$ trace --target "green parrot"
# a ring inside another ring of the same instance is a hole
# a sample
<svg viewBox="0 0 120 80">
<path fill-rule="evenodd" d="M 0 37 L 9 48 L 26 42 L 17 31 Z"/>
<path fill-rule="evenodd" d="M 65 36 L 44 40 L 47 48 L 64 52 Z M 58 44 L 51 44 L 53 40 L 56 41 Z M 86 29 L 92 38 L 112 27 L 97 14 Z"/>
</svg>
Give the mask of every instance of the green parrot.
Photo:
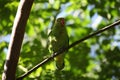
<svg viewBox="0 0 120 80">
<path fill-rule="evenodd" d="M 61 49 L 65 48 L 69 46 L 69 40 L 67 32 L 65 25 L 65 21 L 64 18 L 58 18 L 55 22 L 53 27 L 51 28 L 51 32 L 49 34 L 49 49 L 50 53 L 54 53 L 60 50 Z M 54 58 L 56 64 L 57 70 L 59 70 L 63 69 L 65 64 L 64 65 L 64 60 L 65 54 L 63 53 L 59 55 Z"/>
</svg>

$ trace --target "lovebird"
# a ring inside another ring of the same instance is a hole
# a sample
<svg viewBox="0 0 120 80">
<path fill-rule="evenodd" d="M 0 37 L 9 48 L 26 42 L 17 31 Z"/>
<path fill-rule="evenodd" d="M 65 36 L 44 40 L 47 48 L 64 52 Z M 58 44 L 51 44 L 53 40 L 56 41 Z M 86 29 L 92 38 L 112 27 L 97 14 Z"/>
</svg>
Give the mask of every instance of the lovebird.
<svg viewBox="0 0 120 80">
<path fill-rule="evenodd" d="M 65 25 L 65 21 L 64 18 L 58 18 L 55 22 L 53 28 L 52 26 L 51 31 L 48 36 L 49 42 L 49 49 L 50 53 L 54 53 L 60 50 L 68 47 L 69 45 L 69 40 L 67 32 Z M 65 64 L 64 65 L 64 60 L 65 54 L 63 53 L 59 55 L 54 58 L 57 70 L 60 70 L 64 68 Z"/>
</svg>

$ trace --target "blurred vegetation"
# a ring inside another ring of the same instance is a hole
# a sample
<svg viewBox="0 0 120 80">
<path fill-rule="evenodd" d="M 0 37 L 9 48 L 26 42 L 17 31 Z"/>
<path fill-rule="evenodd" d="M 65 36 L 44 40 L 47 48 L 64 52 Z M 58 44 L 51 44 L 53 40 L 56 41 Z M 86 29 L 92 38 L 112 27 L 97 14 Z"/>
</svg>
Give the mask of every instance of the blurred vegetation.
<svg viewBox="0 0 120 80">
<path fill-rule="evenodd" d="M 70 44 L 79 39 L 109 24 L 114 22 L 119 19 L 120 13 L 120 1 L 118 0 L 34 0 L 34 2 L 29 19 L 27 23 L 26 30 L 20 57 L 19 60 L 16 76 L 19 76 L 24 73 L 50 55 L 47 48 L 47 32 L 53 23 L 55 16 L 60 17 L 65 17 L 66 21 L 66 27 L 68 31 Z M 89 39 L 70 49 L 66 55 L 65 60 L 65 66 L 64 70 L 60 71 L 56 71 L 55 68 L 54 61 L 52 61 L 41 67 L 25 78 L 24 80 L 119 80 L 120 78 L 120 34 L 119 29 L 120 31 L 120 26 L 117 26 L 113 28 L 93 37 Z M 2 75 L 3 67 L 8 47 L 9 41 L 9 35 L 11 34 L 12 28 L 12 27 L 19 2 L 18 0 L 0 0 L 0 75 L 1 73 Z M 0 76 L 1 79 L 1 75 Z"/>
</svg>

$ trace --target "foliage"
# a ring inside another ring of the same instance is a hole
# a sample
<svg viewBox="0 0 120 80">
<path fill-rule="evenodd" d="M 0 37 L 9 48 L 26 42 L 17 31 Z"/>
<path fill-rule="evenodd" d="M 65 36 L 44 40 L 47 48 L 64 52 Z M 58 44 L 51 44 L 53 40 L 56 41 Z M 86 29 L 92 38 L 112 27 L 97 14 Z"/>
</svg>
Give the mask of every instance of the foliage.
<svg viewBox="0 0 120 80">
<path fill-rule="evenodd" d="M 66 21 L 66 26 L 68 31 L 70 44 L 79 39 L 105 26 L 106 25 L 116 21 L 118 18 L 119 20 L 120 13 L 120 9 L 119 11 L 120 5 L 120 1 L 118 0 L 65 0 L 35 0 L 29 18 L 26 28 L 26 31 L 19 61 L 16 75 L 19 76 L 24 73 L 50 55 L 47 48 L 47 33 L 48 29 L 52 26 L 55 16 L 60 17 L 65 17 Z M 66 53 L 65 63 L 65 67 L 63 71 L 57 71 L 55 70 L 54 61 L 52 61 L 43 66 L 34 72 L 24 79 L 25 80 L 58 80 L 91 80 L 119 80 L 120 78 L 120 41 L 120 32 L 119 34 L 120 27 L 116 25 L 116 27 L 106 31 L 87 40 L 69 50 L 67 54 Z M 7 36 L 11 34 L 12 28 L 13 23 L 19 2 L 18 0 L 10 1 L 12 0 L 3 0 L 5 1 L 0 0 L 0 54 L 0 74 L 2 74 L 4 61 L 5 61 L 6 52 L 8 48 L 9 41 L 8 36 L 5 40 L 4 38 Z M 96 17 L 94 16 L 97 15 Z"/>
</svg>

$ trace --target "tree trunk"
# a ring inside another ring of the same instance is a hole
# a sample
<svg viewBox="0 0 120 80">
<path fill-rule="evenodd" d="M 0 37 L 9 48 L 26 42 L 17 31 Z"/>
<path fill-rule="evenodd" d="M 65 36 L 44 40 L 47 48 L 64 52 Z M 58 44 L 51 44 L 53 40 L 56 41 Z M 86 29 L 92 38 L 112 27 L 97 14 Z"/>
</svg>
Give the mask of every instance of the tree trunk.
<svg viewBox="0 0 120 80">
<path fill-rule="evenodd" d="M 14 80 L 17 78 L 15 77 L 17 64 L 19 59 L 20 51 L 23 39 L 25 31 L 25 27 L 27 22 L 27 18 L 28 19 L 31 8 L 32 5 L 34 0 L 20 0 L 20 2 L 17 12 L 14 22 L 13 26 L 12 33 L 9 46 L 7 55 L 5 64 L 4 65 L 4 71 L 2 76 L 2 80 Z"/>
</svg>

